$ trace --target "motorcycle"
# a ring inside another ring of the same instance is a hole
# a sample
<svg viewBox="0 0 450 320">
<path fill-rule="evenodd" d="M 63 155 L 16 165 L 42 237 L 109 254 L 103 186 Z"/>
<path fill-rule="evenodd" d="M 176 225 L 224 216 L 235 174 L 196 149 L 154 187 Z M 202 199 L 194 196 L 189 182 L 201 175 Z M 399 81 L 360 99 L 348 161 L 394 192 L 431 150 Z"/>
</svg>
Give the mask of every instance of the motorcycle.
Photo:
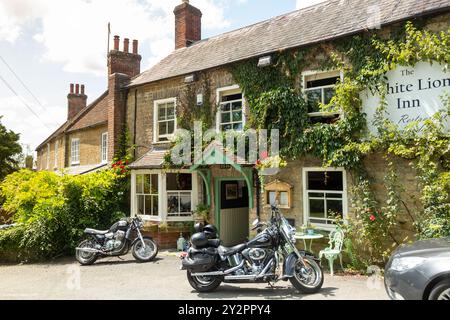
<svg viewBox="0 0 450 320">
<path fill-rule="evenodd" d="M 148 262 L 154 259 L 158 252 L 158 245 L 149 237 L 144 237 L 140 230 L 143 226 L 143 222 L 139 217 L 121 220 L 115 223 L 107 230 L 98 230 L 87 228 L 83 231 L 89 238 L 80 243 L 76 249 L 76 259 L 82 265 L 92 265 L 99 257 L 106 256 L 121 256 L 127 254 L 131 250 L 133 257 L 140 262 Z"/>
<path fill-rule="evenodd" d="M 187 271 L 187 279 L 191 286 L 198 292 L 209 292 L 214 290 L 222 283 L 273 283 L 281 280 L 285 281 L 289 280 L 294 287 L 301 292 L 311 294 L 319 291 L 323 284 L 324 279 L 319 259 L 309 252 L 298 250 L 295 246 L 295 230 L 282 215 L 276 206 L 272 206 L 270 221 L 266 223 L 260 222 L 258 219 L 254 221 L 252 230 L 257 230 L 257 236 L 250 241 L 231 247 L 225 247 L 221 245 L 216 232 L 211 232 L 211 225 L 205 233 L 200 227 L 190 240 L 190 247 L 185 255 L 181 256 L 181 269 Z"/>
</svg>

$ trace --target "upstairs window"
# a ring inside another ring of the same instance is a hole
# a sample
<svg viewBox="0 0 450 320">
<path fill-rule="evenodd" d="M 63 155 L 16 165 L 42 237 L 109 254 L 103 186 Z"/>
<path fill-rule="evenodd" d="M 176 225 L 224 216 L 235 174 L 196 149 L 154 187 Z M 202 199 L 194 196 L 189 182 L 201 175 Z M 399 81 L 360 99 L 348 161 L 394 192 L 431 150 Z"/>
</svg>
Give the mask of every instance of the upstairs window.
<svg viewBox="0 0 450 320">
<path fill-rule="evenodd" d="M 106 132 L 101 134 L 101 161 L 102 163 L 106 163 L 107 162 L 108 150 L 108 133 Z"/>
<path fill-rule="evenodd" d="M 50 147 L 50 143 L 47 143 L 47 148 L 46 163 L 46 169 L 49 169 L 50 167 L 50 153 L 51 149 Z"/>
<path fill-rule="evenodd" d="M 54 160 L 54 168 L 57 168 L 58 166 L 58 158 L 59 146 L 59 142 L 57 139 L 55 143 Z"/>
<path fill-rule="evenodd" d="M 80 140 L 77 138 L 71 140 L 71 163 L 72 165 L 76 165 L 80 164 L 80 149 L 79 151 L 80 145 Z"/>
<path fill-rule="evenodd" d="M 244 122 L 243 95 L 238 86 L 233 86 L 231 87 L 218 89 L 218 96 L 219 108 L 217 116 L 217 126 L 219 131 L 226 131 L 231 130 L 242 131 L 244 127 Z"/>
<path fill-rule="evenodd" d="M 165 142 L 169 141 L 174 134 L 176 129 L 176 98 L 171 98 L 167 99 L 155 101 L 154 130 L 155 142 Z"/>
<path fill-rule="evenodd" d="M 335 94 L 335 86 L 340 80 L 342 76 L 340 71 L 322 72 L 317 72 L 311 71 L 303 73 L 303 88 L 308 108 L 308 112 L 311 117 L 318 116 L 322 116 L 320 117 L 330 115 L 320 111 L 320 104 L 329 104 L 331 100 Z"/>
</svg>

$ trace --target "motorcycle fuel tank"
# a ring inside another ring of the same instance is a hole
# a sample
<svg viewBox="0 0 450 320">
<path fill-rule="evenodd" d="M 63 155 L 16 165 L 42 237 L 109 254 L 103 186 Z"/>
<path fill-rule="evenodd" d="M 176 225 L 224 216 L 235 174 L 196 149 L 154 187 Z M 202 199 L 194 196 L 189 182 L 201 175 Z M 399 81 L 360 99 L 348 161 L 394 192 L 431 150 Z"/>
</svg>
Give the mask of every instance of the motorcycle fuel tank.
<svg viewBox="0 0 450 320">
<path fill-rule="evenodd" d="M 258 234 L 257 236 L 248 242 L 247 247 L 252 248 L 264 248 L 271 247 L 272 245 L 272 243 L 271 238 L 269 234 L 263 232 L 263 233 Z"/>
</svg>

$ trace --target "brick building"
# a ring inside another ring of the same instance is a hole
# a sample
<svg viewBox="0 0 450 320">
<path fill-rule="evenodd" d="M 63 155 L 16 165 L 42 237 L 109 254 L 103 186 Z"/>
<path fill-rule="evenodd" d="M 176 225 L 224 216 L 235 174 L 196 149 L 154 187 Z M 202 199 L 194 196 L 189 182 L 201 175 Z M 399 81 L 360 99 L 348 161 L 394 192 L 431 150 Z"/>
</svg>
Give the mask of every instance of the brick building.
<svg viewBox="0 0 450 320">
<path fill-rule="evenodd" d="M 85 86 L 77 84 L 70 84 L 70 90 L 68 96 L 67 121 L 37 147 L 37 170 L 63 171 L 70 174 L 83 174 L 105 167 L 112 159 L 118 148 L 118 142 L 123 131 L 125 114 L 126 93 L 122 89 L 132 78 L 140 73 L 140 67 L 141 57 L 138 53 L 138 40 L 133 40 L 131 52 L 129 39 L 124 39 L 122 52 L 119 48 L 120 37 L 114 36 L 114 48 L 108 53 L 108 86 L 103 94 L 87 106 L 87 98 Z"/>
<path fill-rule="evenodd" d="M 377 23 L 388 37 L 393 27 L 404 26 L 407 20 L 425 19 L 427 28 L 434 31 L 445 31 L 449 29 L 450 5 L 447 0 L 420 1 L 410 0 L 332 0 L 207 39 L 201 37 L 201 11 L 184 0 L 175 9 L 175 32 L 174 51 L 151 69 L 140 74 L 136 41 L 133 46 L 133 53 L 128 53 L 128 40 L 122 53 L 118 49 L 119 38 L 115 38 L 115 46 L 109 56 L 109 82 L 107 91 L 89 106 L 85 106 L 86 98 L 82 89 L 70 90 L 68 121 L 38 147 L 38 169 L 53 170 L 53 158 L 57 168 L 99 168 L 102 160 L 101 142 L 106 132 L 108 139 L 107 161 L 111 159 L 120 133 L 126 126 L 135 149 L 135 160 L 131 165 L 131 212 L 154 224 L 193 222 L 193 212 L 200 203 L 209 204 L 211 221 L 219 227 L 221 237 L 227 246 L 245 239 L 249 233 L 249 221 L 254 219 L 258 210 L 264 216 L 268 211 L 268 205 L 277 195 L 283 212 L 297 227 L 310 222 L 325 230 L 333 229 L 333 219 L 327 216 L 327 205 L 345 219 L 352 214 L 351 189 L 353 182 L 351 173 L 342 168 L 323 168 L 321 159 L 307 156 L 291 162 L 278 174 L 265 180 L 265 192 L 259 198 L 255 188 L 253 166 L 226 161 L 221 146 L 213 146 L 205 151 L 203 163 L 182 169 L 164 167 L 164 160 L 176 130 L 181 127 L 180 110 L 184 108 L 206 108 L 214 120 L 213 129 L 224 131 L 231 129 L 239 131 L 244 129 L 250 112 L 242 89 L 229 71 L 233 64 L 250 60 L 263 66 L 271 64 L 273 55 L 279 52 L 295 52 L 301 48 L 333 48 L 335 41 L 367 32 L 376 8 Z M 299 90 L 308 97 L 310 92 L 321 102 L 327 102 L 333 94 L 336 82 L 344 76 L 342 70 L 319 70 L 324 56 L 318 54 L 309 57 L 308 64 L 299 75 L 297 81 Z M 387 199 L 383 180 L 387 169 L 383 164 L 382 155 L 373 154 L 364 161 L 372 180 L 377 199 Z M 404 201 L 411 209 L 419 208 L 419 192 L 412 169 L 405 163 L 399 174 L 410 197 Z M 173 244 L 180 233 L 174 232 L 169 239 L 158 233 L 157 238 Z M 406 236 L 413 235 L 406 216 L 403 230 L 398 230 Z M 187 104 L 186 99 L 187 90 L 194 97 L 195 103 Z M 309 117 L 324 117 L 312 109 Z M 55 143 L 60 151 L 54 157 Z M 325 172 L 329 182 L 324 183 Z"/>
</svg>

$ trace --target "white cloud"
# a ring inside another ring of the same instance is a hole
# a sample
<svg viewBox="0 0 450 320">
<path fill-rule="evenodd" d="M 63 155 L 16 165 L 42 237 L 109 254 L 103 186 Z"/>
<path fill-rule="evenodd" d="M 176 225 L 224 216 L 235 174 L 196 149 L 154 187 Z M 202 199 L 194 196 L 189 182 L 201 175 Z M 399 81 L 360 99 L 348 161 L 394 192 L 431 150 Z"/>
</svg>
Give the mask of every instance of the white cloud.
<svg viewBox="0 0 450 320">
<path fill-rule="evenodd" d="M 296 0 L 296 8 L 299 9 L 307 7 L 323 2 L 327 1 L 325 0 Z"/>
<path fill-rule="evenodd" d="M 155 63 L 170 52 L 174 46 L 174 19 L 173 10 L 176 5 L 180 4 L 182 0 L 33 0 L 2 0 L 0 7 L 0 40 L 13 42 L 19 39 L 27 23 L 36 22 L 40 24 L 39 32 L 34 35 L 34 39 L 44 47 L 44 59 L 52 62 L 61 63 L 66 72 L 91 73 L 102 76 L 106 73 L 106 58 L 107 22 L 111 23 L 112 33 L 140 41 L 140 52 L 146 51 L 150 57 L 146 62 Z M 191 3 L 202 10 L 203 14 L 202 24 L 205 29 L 220 29 L 228 26 L 229 22 L 224 17 L 225 0 L 192 0 Z"/>
<path fill-rule="evenodd" d="M 10 97 L 0 98 L 0 112 L 2 124 L 15 132 L 20 133 L 20 142 L 23 144 L 30 145 L 31 150 L 34 150 L 37 145 L 43 141 L 55 130 L 60 126 L 56 123 L 63 124 L 67 115 L 66 107 L 46 106 L 44 111 L 38 106 L 30 101 L 25 100 L 30 107 L 37 111 L 39 110 L 38 114 L 44 123 L 41 122 L 36 116 L 32 114 L 20 100 L 17 96 L 12 96 Z"/>
</svg>

